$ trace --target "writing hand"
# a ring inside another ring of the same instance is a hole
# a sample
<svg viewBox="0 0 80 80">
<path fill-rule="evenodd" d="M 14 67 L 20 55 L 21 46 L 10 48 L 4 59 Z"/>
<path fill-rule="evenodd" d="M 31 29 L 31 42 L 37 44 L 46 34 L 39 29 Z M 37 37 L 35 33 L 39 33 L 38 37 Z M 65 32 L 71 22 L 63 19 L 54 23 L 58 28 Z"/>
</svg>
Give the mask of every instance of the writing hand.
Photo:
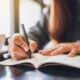
<svg viewBox="0 0 80 80">
<path fill-rule="evenodd" d="M 15 34 L 9 39 L 8 43 L 9 41 L 9 49 L 8 47 L 9 51 L 9 52 L 12 58 L 16 60 L 20 60 L 23 59 L 28 58 L 28 54 L 27 56 L 26 51 L 27 53 L 30 47 L 31 52 L 34 52 L 37 47 L 37 43 L 34 41 L 30 40 L 30 45 L 28 46 L 26 42 L 24 40 L 23 36 L 22 36 L 19 34 Z"/>
</svg>

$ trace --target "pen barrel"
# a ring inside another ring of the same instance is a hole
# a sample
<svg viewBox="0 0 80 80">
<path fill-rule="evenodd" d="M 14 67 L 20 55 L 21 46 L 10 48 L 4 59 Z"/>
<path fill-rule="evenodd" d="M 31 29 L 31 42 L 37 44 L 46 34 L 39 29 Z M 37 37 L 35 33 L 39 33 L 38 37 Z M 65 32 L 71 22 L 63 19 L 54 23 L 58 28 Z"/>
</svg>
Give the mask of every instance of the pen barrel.
<svg viewBox="0 0 80 80">
<path fill-rule="evenodd" d="M 30 48 L 28 52 L 27 51 L 29 58 L 32 58 Z"/>
<path fill-rule="evenodd" d="M 29 51 L 27 53 L 29 57 L 30 59 L 31 57 L 31 51 L 29 47 Z M 25 41 L 28 45 L 29 46 L 30 45 L 28 40 L 26 39 Z"/>
<path fill-rule="evenodd" d="M 24 24 L 22 24 L 22 27 L 24 38 L 25 41 L 28 45 L 29 46 L 29 43 L 28 36 L 25 29 Z M 29 50 L 27 53 L 29 57 L 30 58 L 31 58 L 31 54 L 30 47 Z"/>
</svg>

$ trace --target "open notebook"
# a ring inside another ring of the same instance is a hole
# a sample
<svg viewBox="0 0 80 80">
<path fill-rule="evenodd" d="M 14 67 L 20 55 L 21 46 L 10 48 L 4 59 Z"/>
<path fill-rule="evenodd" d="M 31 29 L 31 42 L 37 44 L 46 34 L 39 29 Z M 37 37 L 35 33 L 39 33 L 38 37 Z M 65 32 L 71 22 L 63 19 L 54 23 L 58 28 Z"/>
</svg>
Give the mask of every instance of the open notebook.
<svg viewBox="0 0 80 80">
<path fill-rule="evenodd" d="M 33 54 L 33 58 L 31 59 L 27 59 L 16 61 L 11 58 L 0 62 L 0 65 L 11 66 L 20 64 L 25 63 L 24 65 L 36 68 L 45 67 L 50 66 L 53 65 L 51 66 L 60 65 L 67 66 L 71 67 L 78 68 L 80 69 L 80 56 L 72 57 L 68 57 L 67 55 L 63 55 L 51 56 L 52 57 L 47 56 L 43 56 L 40 54 Z"/>
</svg>

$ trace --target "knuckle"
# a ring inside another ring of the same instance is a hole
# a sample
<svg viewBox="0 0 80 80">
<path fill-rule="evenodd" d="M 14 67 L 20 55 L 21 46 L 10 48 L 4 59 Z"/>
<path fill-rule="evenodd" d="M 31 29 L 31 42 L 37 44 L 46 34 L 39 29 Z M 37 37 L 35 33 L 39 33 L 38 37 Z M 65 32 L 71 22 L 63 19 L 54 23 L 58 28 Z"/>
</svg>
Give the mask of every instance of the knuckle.
<svg viewBox="0 0 80 80">
<path fill-rule="evenodd" d="M 23 37 L 19 34 L 14 34 L 12 37 L 13 42 L 14 41 L 17 41 L 21 39 Z"/>
</svg>

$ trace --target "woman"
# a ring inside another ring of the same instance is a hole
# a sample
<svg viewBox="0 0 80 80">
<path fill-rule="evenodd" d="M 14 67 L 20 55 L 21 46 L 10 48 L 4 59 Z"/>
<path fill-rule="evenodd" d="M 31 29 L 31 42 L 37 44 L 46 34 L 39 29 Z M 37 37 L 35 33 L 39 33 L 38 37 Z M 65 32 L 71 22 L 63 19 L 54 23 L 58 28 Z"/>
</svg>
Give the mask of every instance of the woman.
<svg viewBox="0 0 80 80">
<path fill-rule="evenodd" d="M 9 43 L 9 51 L 12 57 L 12 58 L 17 60 L 22 59 L 28 57 L 25 52 L 29 50 L 29 46 L 32 52 L 34 52 L 37 47 L 40 49 L 42 49 L 46 43 L 47 45 L 47 43 L 52 40 L 54 43 L 54 41 L 58 43 L 58 44 L 55 45 L 55 48 L 47 50 L 41 50 L 39 51 L 41 54 L 51 56 L 60 54 L 64 53 L 68 53 L 69 56 L 75 56 L 75 55 L 80 53 L 80 42 L 75 42 L 80 40 L 80 29 L 79 25 L 78 14 L 77 14 L 79 10 L 77 9 L 79 9 L 78 2 L 77 0 L 52 0 L 51 3 L 50 9 L 50 13 L 49 15 L 47 14 L 44 15 L 41 21 L 39 21 L 35 27 L 31 28 L 29 34 L 30 42 L 30 46 L 26 45 L 28 44 L 24 42 L 24 38 L 21 35 L 17 34 L 14 35 L 10 38 Z M 48 23 L 50 24 L 47 24 Z"/>
</svg>

